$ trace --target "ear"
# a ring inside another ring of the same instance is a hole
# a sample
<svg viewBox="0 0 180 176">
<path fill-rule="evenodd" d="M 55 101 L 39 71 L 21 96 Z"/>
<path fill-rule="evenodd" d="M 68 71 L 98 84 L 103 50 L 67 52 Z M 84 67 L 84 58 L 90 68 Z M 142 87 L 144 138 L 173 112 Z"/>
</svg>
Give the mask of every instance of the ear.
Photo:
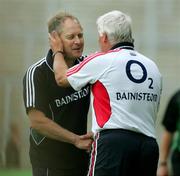
<svg viewBox="0 0 180 176">
<path fill-rule="evenodd" d="M 106 33 L 103 33 L 102 38 L 103 43 L 107 43 L 108 41 L 108 37 Z"/>
</svg>

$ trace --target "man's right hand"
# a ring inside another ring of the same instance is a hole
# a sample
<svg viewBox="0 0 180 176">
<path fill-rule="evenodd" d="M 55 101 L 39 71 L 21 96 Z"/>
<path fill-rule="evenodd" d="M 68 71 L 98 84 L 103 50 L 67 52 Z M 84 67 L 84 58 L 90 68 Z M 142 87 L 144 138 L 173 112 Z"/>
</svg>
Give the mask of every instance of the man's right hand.
<svg viewBox="0 0 180 176">
<path fill-rule="evenodd" d="M 60 37 L 56 31 L 52 31 L 54 32 L 49 33 L 48 40 L 49 38 L 49 44 L 53 52 L 54 53 L 58 51 L 62 51 L 63 53 L 63 45 Z"/>
<path fill-rule="evenodd" d="M 88 132 L 87 134 L 79 136 L 76 137 L 75 144 L 74 144 L 77 148 L 87 150 L 88 152 L 92 149 L 91 148 L 93 141 L 93 133 L 92 132 Z"/>
</svg>

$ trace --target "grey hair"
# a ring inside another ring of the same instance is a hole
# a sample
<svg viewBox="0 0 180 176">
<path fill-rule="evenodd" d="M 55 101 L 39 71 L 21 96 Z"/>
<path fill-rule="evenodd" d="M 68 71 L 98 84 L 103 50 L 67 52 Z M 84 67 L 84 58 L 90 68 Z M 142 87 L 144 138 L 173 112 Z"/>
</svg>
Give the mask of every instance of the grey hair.
<svg viewBox="0 0 180 176">
<path fill-rule="evenodd" d="M 56 32 L 61 33 L 62 31 L 62 25 L 66 19 L 69 19 L 67 18 L 74 20 L 81 26 L 79 21 L 78 18 L 77 18 L 69 13 L 65 12 L 58 12 L 58 13 L 49 19 L 47 24 L 48 26 L 48 32 L 51 33 L 53 31 L 58 31 Z"/>
<path fill-rule="evenodd" d="M 130 16 L 129 16 L 125 14 L 120 11 L 115 10 L 110 12 L 109 12 L 99 17 L 96 22 L 99 35 L 102 36 L 104 32 L 105 33 L 107 34 L 109 42 L 113 45 L 118 43 L 121 42 L 129 42 L 133 43 L 134 41 L 134 39 L 132 37 L 131 22 L 132 24 L 131 20 Z"/>
</svg>

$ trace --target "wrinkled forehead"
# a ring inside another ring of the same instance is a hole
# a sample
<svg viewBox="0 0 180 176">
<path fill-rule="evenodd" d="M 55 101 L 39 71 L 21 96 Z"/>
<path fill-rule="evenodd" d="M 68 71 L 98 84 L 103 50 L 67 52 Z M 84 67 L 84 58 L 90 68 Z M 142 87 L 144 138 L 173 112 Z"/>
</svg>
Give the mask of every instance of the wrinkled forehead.
<svg viewBox="0 0 180 176">
<path fill-rule="evenodd" d="M 62 28 L 61 32 L 64 33 L 83 33 L 83 29 L 79 22 L 75 19 L 67 18 L 69 19 L 64 20 L 64 23 L 63 21 L 61 28 L 62 26 Z"/>
</svg>

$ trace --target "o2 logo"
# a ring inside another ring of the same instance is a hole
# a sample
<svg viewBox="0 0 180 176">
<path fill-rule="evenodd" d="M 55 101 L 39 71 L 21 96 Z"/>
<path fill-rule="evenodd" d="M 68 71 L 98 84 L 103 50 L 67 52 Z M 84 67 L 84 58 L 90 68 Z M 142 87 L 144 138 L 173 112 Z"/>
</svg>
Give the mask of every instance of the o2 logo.
<svg viewBox="0 0 180 176">
<path fill-rule="evenodd" d="M 139 84 L 144 82 L 147 78 L 147 71 L 145 67 L 141 62 L 135 60 L 131 60 L 127 62 L 126 69 L 126 73 L 128 77 L 131 81 Z M 143 74 L 143 76 L 139 79 L 135 78 L 132 74 L 131 72 L 131 68 L 132 64 L 136 64 L 141 67 Z M 149 82 L 150 82 L 149 87 L 149 89 L 153 89 L 153 80 L 152 78 L 148 78 Z"/>
</svg>

